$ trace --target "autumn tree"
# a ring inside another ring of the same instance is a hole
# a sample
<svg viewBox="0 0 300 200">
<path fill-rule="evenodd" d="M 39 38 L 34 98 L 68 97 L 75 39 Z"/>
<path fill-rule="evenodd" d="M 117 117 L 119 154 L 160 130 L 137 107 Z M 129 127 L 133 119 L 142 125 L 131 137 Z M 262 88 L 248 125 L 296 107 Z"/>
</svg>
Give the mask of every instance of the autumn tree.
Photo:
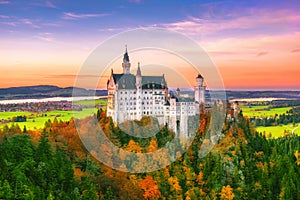
<svg viewBox="0 0 300 200">
<path fill-rule="evenodd" d="M 234 199 L 234 195 L 233 190 L 230 186 L 231 185 L 226 185 L 228 186 L 223 186 L 220 194 L 220 199 L 223 200 L 232 200 Z"/>
<path fill-rule="evenodd" d="M 146 199 L 157 199 L 161 196 L 161 192 L 159 191 L 158 186 L 155 181 L 151 177 L 147 175 L 144 180 L 142 180 L 139 184 L 139 185 L 144 191 L 143 197 Z"/>
</svg>

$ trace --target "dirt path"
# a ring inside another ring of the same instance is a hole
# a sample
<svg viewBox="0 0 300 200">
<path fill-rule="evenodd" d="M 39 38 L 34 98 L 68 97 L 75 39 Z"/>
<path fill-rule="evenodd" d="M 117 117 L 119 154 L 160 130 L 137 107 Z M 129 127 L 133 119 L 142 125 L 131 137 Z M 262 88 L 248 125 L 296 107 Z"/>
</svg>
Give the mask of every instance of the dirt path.
<svg viewBox="0 0 300 200">
<path fill-rule="evenodd" d="M 294 131 L 299 128 L 300 128 L 300 124 L 299 123 L 298 127 L 297 127 L 292 130 L 292 134 L 294 134 Z"/>
</svg>

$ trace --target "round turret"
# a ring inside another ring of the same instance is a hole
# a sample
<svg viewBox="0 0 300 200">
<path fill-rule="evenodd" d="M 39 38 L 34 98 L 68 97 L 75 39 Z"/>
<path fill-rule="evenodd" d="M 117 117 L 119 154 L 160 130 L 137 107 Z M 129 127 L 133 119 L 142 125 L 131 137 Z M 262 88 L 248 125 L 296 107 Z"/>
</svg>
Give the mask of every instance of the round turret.
<svg viewBox="0 0 300 200">
<path fill-rule="evenodd" d="M 204 79 L 201 74 L 197 74 L 199 75 L 196 77 L 196 82 L 197 86 L 202 86 L 203 85 L 203 81 Z"/>
</svg>

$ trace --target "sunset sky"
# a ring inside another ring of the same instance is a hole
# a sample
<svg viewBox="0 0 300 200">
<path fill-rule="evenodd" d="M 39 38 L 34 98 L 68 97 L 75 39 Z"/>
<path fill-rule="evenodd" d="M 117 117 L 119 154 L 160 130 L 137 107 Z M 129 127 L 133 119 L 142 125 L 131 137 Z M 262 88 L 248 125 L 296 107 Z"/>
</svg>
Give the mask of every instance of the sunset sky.
<svg viewBox="0 0 300 200">
<path fill-rule="evenodd" d="M 230 0 L 214 1 L 184 0 L 180 1 L 174 0 L 87 0 L 83 1 L 65 0 L 34 1 L 24 0 L 0 0 L 0 88 L 4 87 L 45 84 L 63 86 L 72 86 L 80 68 L 90 53 L 101 43 L 116 34 L 136 28 L 164 28 L 182 33 L 196 41 L 209 55 L 219 70 L 224 82 L 226 89 L 259 89 L 300 90 L 300 5 L 299 0 L 258 0 L 236 1 Z M 131 60 L 134 64 L 139 61 L 143 64 L 143 58 L 134 61 L 134 55 Z M 125 40 L 123 46 L 127 44 L 130 52 L 130 45 Z M 86 84 L 87 88 L 92 87 Z"/>
</svg>

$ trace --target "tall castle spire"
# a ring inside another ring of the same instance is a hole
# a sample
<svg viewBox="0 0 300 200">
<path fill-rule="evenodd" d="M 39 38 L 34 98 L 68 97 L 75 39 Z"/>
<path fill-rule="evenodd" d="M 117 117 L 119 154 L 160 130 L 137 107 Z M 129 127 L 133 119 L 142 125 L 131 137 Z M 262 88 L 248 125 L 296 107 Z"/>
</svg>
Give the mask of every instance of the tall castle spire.
<svg viewBox="0 0 300 200">
<path fill-rule="evenodd" d="M 136 76 L 141 76 L 140 62 L 138 62 L 138 67 L 137 71 Z"/>
<path fill-rule="evenodd" d="M 125 52 L 123 57 L 123 61 L 122 65 L 123 69 L 123 74 L 130 74 L 130 66 L 131 66 L 128 53 L 127 50 L 127 45 L 125 45 Z"/>
</svg>

